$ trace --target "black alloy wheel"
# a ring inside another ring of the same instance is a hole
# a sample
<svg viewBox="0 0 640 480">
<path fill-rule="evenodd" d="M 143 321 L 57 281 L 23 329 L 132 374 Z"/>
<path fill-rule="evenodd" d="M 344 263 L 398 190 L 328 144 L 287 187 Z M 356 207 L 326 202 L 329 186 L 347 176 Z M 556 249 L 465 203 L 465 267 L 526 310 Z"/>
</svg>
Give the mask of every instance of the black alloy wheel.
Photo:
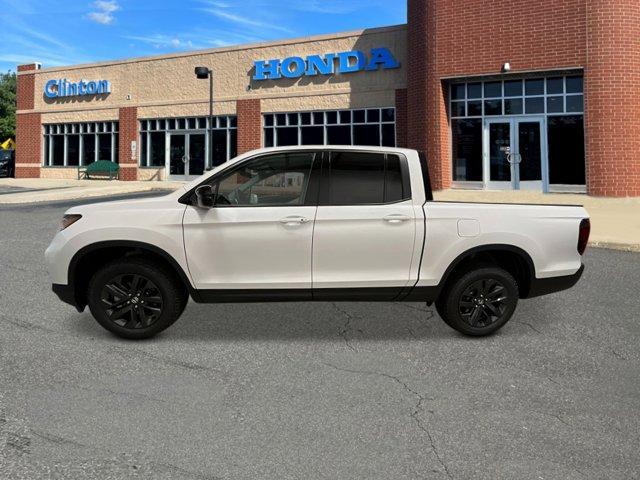
<svg viewBox="0 0 640 480">
<path fill-rule="evenodd" d="M 445 288 L 436 301 L 436 309 L 443 320 L 451 327 L 466 335 L 477 336 L 484 336 L 495 332 L 507 323 L 515 311 L 519 298 L 519 291 L 517 282 L 511 274 L 502 268 L 491 266 L 481 266 L 473 270 L 460 274 L 447 283 Z"/>
<path fill-rule="evenodd" d="M 189 296 L 187 286 L 180 281 L 179 277 L 167 268 L 149 259 L 131 256 L 115 260 L 96 271 L 89 283 L 87 293 L 88 306 L 95 319 L 106 329 L 123 338 L 139 340 L 152 337 L 172 325 L 180 316 L 186 307 Z"/>
<path fill-rule="evenodd" d="M 117 276 L 104 285 L 101 294 L 101 299 L 110 321 L 123 328 L 130 329 L 140 329 L 150 327 L 158 320 L 162 313 L 164 301 L 161 292 L 154 282 L 144 276 L 136 274 L 123 274 Z"/>
<path fill-rule="evenodd" d="M 465 289 L 460 297 L 458 304 L 459 313 L 463 320 L 468 323 L 470 327 L 485 327 L 500 320 L 507 310 L 509 299 L 507 290 L 503 284 L 497 280 L 489 278 L 476 281 L 471 284 Z"/>
</svg>

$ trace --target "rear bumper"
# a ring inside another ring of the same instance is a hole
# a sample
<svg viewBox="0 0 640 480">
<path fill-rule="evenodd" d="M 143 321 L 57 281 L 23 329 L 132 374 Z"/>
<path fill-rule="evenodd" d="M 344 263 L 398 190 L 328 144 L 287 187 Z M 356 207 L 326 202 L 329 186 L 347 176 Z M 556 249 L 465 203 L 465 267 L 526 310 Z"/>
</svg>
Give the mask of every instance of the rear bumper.
<svg viewBox="0 0 640 480">
<path fill-rule="evenodd" d="M 584 271 L 584 263 L 575 274 L 567 276 L 545 278 L 541 279 L 533 279 L 528 294 L 524 298 L 532 298 L 565 290 L 574 287 L 580 279 Z"/>
<path fill-rule="evenodd" d="M 56 284 L 52 284 L 52 288 L 53 292 L 57 295 L 60 300 L 76 308 L 80 312 L 84 311 L 84 305 L 82 306 L 78 305 L 75 295 L 75 290 L 72 286 L 68 285 Z"/>
</svg>

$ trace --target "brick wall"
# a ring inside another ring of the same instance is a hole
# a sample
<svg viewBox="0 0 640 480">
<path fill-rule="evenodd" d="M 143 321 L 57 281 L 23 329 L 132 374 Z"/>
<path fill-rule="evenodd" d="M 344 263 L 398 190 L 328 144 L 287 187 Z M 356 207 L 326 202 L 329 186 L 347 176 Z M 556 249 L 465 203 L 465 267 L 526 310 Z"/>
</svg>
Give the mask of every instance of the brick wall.
<svg viewBox="0 0 640 480">
<path fill-rule="evenodd" d="M 262 147 L 262 132 L 261 101 L 258 99 L 246 99 L 244 100 L 237 100 L 236 104 L 237 120 L 237 146 L 238 154 L 242 154 L 252 150 L 257 149 Z"/>
<path fill-rule="evenodd" d="M 588 57 L 585 79 L 586 102 L 585 106 L 587 153 L 587 184 L 589 193 L 598 196 L 640 196 L 640 2 L 636 0 L 587 0 L 587 34 Z"/>
<path fill-rule="evenodd" d="M 450 130 L 447 109 L 447 84 L 441 80 L 445 77 L 490 74 L 499 74 L 504 62 L 510 62 L 513 72 L 585 66 L 586 60 L 586 11 L 585 0 L 539 0 L 535 2 L 523 0 L 408 0 L 408 51 L 413 53 L 408 61 L 408 146 L 426 152 L 430 162 L 432 182 L 435 189 L 448 188 L 451 182 Z"/>
<path fill-rule="evenodd" d="M 396 124 L 396 146 L 398 147 L 407 148 L 407 89 L 397 89 L 395 93 Z"/>
<path fill-rule="evenodd" d="M 125 107 L 119 109 L 119 152 L 120 180 L 129 181 L 133 181 L 137 180 L 137 170 L 138 162 L 137 158 L 132 159 L 131 141 L 138 141 L 138 120 L 136 107 Z M 139 145 L 137 145 L 136 157 L 138 156 L 139 149 Z"/>
<path fill-rule="evenodd" d="M 17 89 L 17 110 L 24 113 L 16 113 L 16 165 L 15 174 L 16 178 L 38 178 L 40 174 L 42 137 L 41 132 L 41 114 L 24 112 L 34 108 L 35 81 L 35 75 L 23 72 L 36 71 L 36 64 L 18 66 Z"/>
</svg>

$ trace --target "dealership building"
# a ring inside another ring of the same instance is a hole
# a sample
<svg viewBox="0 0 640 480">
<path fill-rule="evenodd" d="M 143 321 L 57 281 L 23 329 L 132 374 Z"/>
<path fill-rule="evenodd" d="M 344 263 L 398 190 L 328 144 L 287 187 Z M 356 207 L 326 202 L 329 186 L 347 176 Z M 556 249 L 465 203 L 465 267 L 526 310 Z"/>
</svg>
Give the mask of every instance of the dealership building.
<svg viewBox="0 0 640 480">
<path fill-rule="evenodd" d="M 636 0 L 542 0 L 535 2 L 520 0 L 408 0 L 408 24 L 304 38 L 65 67 L 43 68 L 37 63 L 18 66 L 16 177 L 76 178 L 78 167 L 101 159 L 119 163 L 121 180 L 187 180 L 248 150 L 269 146 L 341 144 L 411 147 L 427 154 L 434 189 L 526 189 L 547 192 L 583 192 L 597 196 L 640 196 L 640 3 Z M 213 116 L 209 116 L 209 81 L 196 78 L 194 67 L 210 68 L 213 80 Z"/>
</svg>

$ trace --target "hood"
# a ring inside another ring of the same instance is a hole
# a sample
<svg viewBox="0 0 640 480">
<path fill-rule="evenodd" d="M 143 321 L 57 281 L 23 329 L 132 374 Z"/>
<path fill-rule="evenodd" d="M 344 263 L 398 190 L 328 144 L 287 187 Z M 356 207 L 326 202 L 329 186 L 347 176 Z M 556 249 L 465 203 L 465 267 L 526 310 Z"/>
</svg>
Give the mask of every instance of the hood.
<svg viewBox="0 0 640 480">
<path fill-rule="evenodd" d="M 111 212 L 122 211 L 145 210 L 156 207 L 163 208 L 174 206 L 179 207 L 178 199 L 186 192 L 185 187 L 181 187 L 176 190 L 165 195 L 161 195 L 154 197 L 149 197 L 121 200 L 103 201 L 75 206 L 67 210 L 64 214 L 87 214 L 97 212 Z"/>
</svg>

